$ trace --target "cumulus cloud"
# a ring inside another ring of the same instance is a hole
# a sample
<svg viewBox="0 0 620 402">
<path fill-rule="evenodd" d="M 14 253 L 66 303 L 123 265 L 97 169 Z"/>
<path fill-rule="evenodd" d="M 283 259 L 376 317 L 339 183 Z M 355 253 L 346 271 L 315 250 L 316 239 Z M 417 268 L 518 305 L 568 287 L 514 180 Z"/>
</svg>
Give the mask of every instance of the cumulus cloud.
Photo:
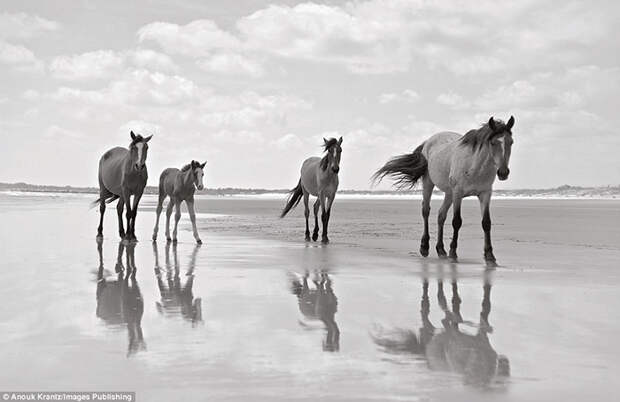
<svg viewBox="0 0 620 402">
<path fill-rule="evenodd" d="M 139 69 L 127 72 L 122 78 L 111 82 L 108 86 L 99 90 L 86 90 L 69 87 L 61 87 L 51 95 L 53 99 L 61 101 L 83 101 L 91 103 L 115 105 L 119 104 L 136 105 L 147 105 L 151 104 L 160 105 L 174 105 L 193 100 L 198 94 L 198 88 L 193 81 L 177 75 L 167 75 L 162 73 Z"/>
<path fill-rule="evenodd" d="M 139 42 L 153 41 L 157 43 L 167 52 L 173 54 L 179 54 L 192 57 L 196 57 L 207 56 L 213 49 L 225 49 L 229 50 L 234 49 L 240 46 L 239 40 L 232 34 L 220 29 L 212 20 L 195 20 L 185 25 L 163 22 L 154 22 L 140 28 L 137 34 Z"/>
<path fill-rule="evenodd" d="M 17 70 L 24 71 L 42 71 L 44 65 L 42 61 L 38 59 L 30 49 L 20 45 L 16 45 L 6 42 L 0 40 L 0 64 L 8 65 Z"/>
<path fill-rule="evenodd" d="M 135 66 L 153 71 L 164 72 L 170 73 L 179 71 L 179 66 L 174 62 L 170 56 L 150 49 L 136 49 L 128 53 L 128 57 L 131 64 Z"/>
<path fill-rule="evenodd" d="M 60 29 L 60 23 L 46 19 L 41 17 L 28 14 L 22 12 L 18 13 L 1 12 L 0 15 L 0 38 L 29 38 L 42 33 L 56 31 Z"/>
<path fill-rule="evenodd" d="M 260 77 L 264 73 L 262 65 L 258 62 L 240 54 L 232 53 L 219 53 L 199 61 L 198 64 L 200 68 L 206 71 L 214 73 L 230 75 L 245 75 L 253 77 Z"/>
<path fill-rule="evenodd" d="M 77 55 L 65 56 L 59 56 L 53 59 L 49 67 L 52 74 L 55 78 L 67 80 L 79 80 L 94 79 L 108 77 L 120 71 L 123 65 L 124 58 L 116 52 L 109 50 L 98 50 Z"/>
<path fill-rule="evenodd" d="M 413 102 L 418 100 L 420 96 L 416 91 L 410 89 L 406 89 L 399 93 L 385 93 L 380 95 L 378 99 L 379 103 L 384 104 L 397 101 L 406 102 Z"/>
<path fill-rule="evenodd" d="M 436 99 L 437 103 L 456 109 L 461 108 L 465 108 L 469 106 L 469 102 L 465 100 L 462 96 L 456 93 L 452 92 L 444 93 L 438 95 Z"/>
</svg>

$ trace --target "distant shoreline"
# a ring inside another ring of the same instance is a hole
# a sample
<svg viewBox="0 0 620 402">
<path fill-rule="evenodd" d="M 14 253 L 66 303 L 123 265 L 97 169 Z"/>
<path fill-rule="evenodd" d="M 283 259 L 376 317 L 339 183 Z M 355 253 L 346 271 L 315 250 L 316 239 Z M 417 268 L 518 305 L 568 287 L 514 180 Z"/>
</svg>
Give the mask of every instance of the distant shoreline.
<svg viewBox="0 0 620 402">
<path fill-rule="evenodd" d="M 534 189 L 494 190 L 494 196 L 504 198 L 536 198 L 579 199 L 620 199 L 620 186 L 586 187 L 564 185 L 555 188 L 543 189 Z M 64 193 L 79 194 L 98 194 L 98 189 L 94 187 L 83 187 L 36 185 L 24 183 L 0 183 L 0 192 L 45 193 L 53 193 L 60 194 Z M 289 189 L 271 189 L 209 188 L 199 192 L 200 195 L 209 196 L 239 196 L 260 197 L 283 196 L 288 193 Z M 386 190 L 371 191 L 367 190 L 339 190 L 339 195 L 349 198 L 417 198 L 421 197 L 421 191 L 417 190 L 402 191 Z M 157 195 L 157 187 L 147 186 L 145 190 L 145 194 Z"/>
</svg>

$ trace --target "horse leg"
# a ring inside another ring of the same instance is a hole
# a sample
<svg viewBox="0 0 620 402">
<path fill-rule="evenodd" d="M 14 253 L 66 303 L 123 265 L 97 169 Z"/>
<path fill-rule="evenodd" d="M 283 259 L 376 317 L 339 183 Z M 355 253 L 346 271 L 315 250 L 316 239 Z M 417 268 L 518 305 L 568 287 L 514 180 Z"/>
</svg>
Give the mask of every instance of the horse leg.
<svg viewBox="0 0 620 402">
<path fill-rule="evenodd" d="M 461 211 L 461 207 L 462 197 L 460 194 L 453 194 L 453 218 L 452 222 L 453 230 L 453 236 L 450 245 L 449 257 L 453 262 L 457 262 L 457 255 L 456 251 L 458 242 L 458 232 L 462 225 Z"/>
<path fill-rule="evenodd" d="M 187 200 L 186 199 L 186 203 L 191 223 L 192 223 L 193 234 L 196 242 L 198 244 L 202 244 L 202 241 L 199 236 L 196 224 L 196 219 L 194 205 L 194 201 L 193 197 Z"/>
<path fill-rule="evenodd" d="M 100 193 L 100 203 L 99 207 L 100 211 L 100 221 L 97 232 L 97 238 L 103 238 L 103 222 L 105 210 L 106 208 L 105 201 L 104 197 L 102 193 Z"/>
<path fill-rule="evenodd" d="M 123 218 L 122 216 L 124 208 L 124 204 L 123 199 L 119 199 L 118 203 L 117 204 L 117 210 L 118 222 L 119 236 L 123 239 L 125 236 L 125 232 L 123 222 Z"/>
<path fill-rule="evenodd" d="M 321 202 L 322 216 L 322 221 L 323 227 L 322 238 L 321 242 L 325 244 L 329 243 L 328 234 L 327 236 L 328 230 L 328 225 L 330 216 L 331 204 L 330 200 L 327 196 L 323 194 L 324 195 L 320 195 Z"/>
<path fill-rule="evenodd" d="M 318 197 L 313 206 L 315 223 L 312 238 L 313 241 L 316 241 L 318 238 L 319 227 L 318 218 L 318 212 L 320 205 L 320 201 Z"/>
<path fill-rule="evenodd" d="M 158 203 L 156 209 L 156 219 L 155 226 L 153 231 L 152 240 L 155 241 L 157 240 L 159 221 L 160 217 L 163 207 L 163 201 L 165 200 L 166 196 L 165 194 L 160 193 L 158 199 Z"/>
<path fill-rule="evenodd" d="M 434 185 L 430 180 L 428 174 L 424 176 L 423 183 L 423 192 L 422 213 L 424 224 L 424 230 L 423 235 L 421 241 L 420 250 L 420 254 L 425 257 L 427 257 L 429 253 L 429 242 L 430 238 L 428 220 L 430 212 L 430 202 Z"/>
<path fill-rule="evenodd" d="M 173 232 L 173 243 L 177 243 L 177 233 L 178 223 L 180 219 L 181 215 L 181 210 L 180 208 L 181 202 L 180 200 L 177 202 L 175 202 L 175 222 Z"/>
<path fill-rule="evenodd" d="M 305 239 L 306 241 L 310 241 L 310 237 L 309 224 L 308 219 L 309 221 L 309 194 L 308 192 L 304 190 L 303 193 L 304 208 L 305 224 Z"/>
<path fill-rule="evenodd" d="M 480 203 L 482 218 L 482 226 L 484 233 L 484 256 L 487 266 L 492 267 L 497 266 L 496 260 L 494 255 L 492 246 L 491 241 L 491 229 L 490 206 L 491 191 L 482 193 L 478 196 Z"/>
<path fill-rule="evenodd" d="M 174 205 L 175 201 L 173 197 L 171 196 L 168 203 L 166 211 L 166 225 L 165 232 L 167 241 L 170 242 L 171 240 L 169 226 L 170 228 L 170 219 Z"/>
<path fill-rule="evenodd" d="M 452 197 L 451 193 L 446 192 L 444 198 L 439 210 L 438 217 L 438 230 L 436 250 L 439 258 L 447 258 L 447 254 L 444 247 L 443 236 L 444 228 L 444 224 L 447 217 L 448 212 L 452 203 Z"/>
<path fill-rule="evenodd" d="M 136 236 L 135 235 L 135 224 L 139 202 L 142 196 L 142 192 L 134 195 L 132 211 L 131 228 L 131 236 L 132 240 L 137 240 Z"/>
<path fill-rule="evenodd" d="M 128 195 L 123 197 L 125 203 L 126 211 L 126 215 L 127 227 L 125 239 L 127 240 L 131 240 L 131 223 L 132 211 L 131 206 L 130 195 Z"/>
</svg>

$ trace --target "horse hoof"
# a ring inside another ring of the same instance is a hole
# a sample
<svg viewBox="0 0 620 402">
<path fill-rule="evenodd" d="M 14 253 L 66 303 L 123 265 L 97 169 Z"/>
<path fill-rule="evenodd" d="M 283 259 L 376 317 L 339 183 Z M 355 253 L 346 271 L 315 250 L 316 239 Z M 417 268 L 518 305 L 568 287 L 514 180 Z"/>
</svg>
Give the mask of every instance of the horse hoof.
<svg viewBox="0 0 620 402">
<path fill-rule="evenodd" d="M 318 237 L 318 233 L 313 233 L 312 238 L 313 241 L 317 241 Z"/>
<path fill-rule="evenodd" d="M 496 260 L 492 259 L 494 260 L 486 260 L 486 267 L 489 268 L 494 268 L 498 267 Z"/>
<path fill-rule="evenodd" d="M 310 236 L 306 236 L 305 239 L 306 242 L 310 242 L 311 240 Z"/>
<path fill-rule="evenodd" d="M 449 256 L 448 257 L 450 261 L 451 262 L 455 263 L 458 262 L 458 258 L 455 250 L 450 250 Z"/>
<path fill-rule="evenodd" d="M 420 247 L 420 253 L 423 257 L 427 257 L 429 254 L 429 248 L 427 247 Z"/>
<path fill-rule="evenodd" d="M 178 241 L 175 237 L 172 241 L 173 244 L 176 244 Z"/>
<path fill-rule="evenodd" d="M 171 242 L 173 240 L 169 237 L 166 237 L 167 242 Z"/>
<path fill-rule="evenodd" d="M 321 240 L 321 241 L 323 244 L 327 244 L 329 243 L 329 239 L 327 237 L 323 237 Z"/>
<path fill-rule="evenodd" d="M 200 245 L 201 244 L 203 243 L 201 239 L 196 239 L 196 243 Z"/>
</svg>

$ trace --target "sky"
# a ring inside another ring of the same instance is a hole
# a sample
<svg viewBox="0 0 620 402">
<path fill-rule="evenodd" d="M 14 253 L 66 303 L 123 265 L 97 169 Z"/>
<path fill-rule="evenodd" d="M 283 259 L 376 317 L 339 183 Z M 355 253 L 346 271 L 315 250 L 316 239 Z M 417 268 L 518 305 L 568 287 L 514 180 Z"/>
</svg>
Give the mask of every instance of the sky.
<svg viewBox="0 0 620 402">
<path fill-rule="evenodd" d="M 343 136 L 340 189 L 371 189 L 370 175 L 391 156 L 411 151 L 433 133 L 447 130 L 464 133 L 494 116 L 505 120 L 515 115 L 510 180 L 496 184 L 496 188 L 540 188 L 564 185 L 620 185 L 620 20 L 620 3 L 613 1 L 454 1 L 388 0 L 307 2 L 247 0 L 223 1 L 56 1 L 5 0 L 0 3 L 0 181 L 96 187 L 98 159 L 108 148 L 130 144 L 129 130 L 152 137 L 148 154 L 149 184 L 154 186 L 165 167 L 180 167 L 194 159 L 207 162 L 205 180 L 206 187 L 291 188 L 296 185 L 302 160 L 321 153 L 322 138 Z"/>
</svg>

